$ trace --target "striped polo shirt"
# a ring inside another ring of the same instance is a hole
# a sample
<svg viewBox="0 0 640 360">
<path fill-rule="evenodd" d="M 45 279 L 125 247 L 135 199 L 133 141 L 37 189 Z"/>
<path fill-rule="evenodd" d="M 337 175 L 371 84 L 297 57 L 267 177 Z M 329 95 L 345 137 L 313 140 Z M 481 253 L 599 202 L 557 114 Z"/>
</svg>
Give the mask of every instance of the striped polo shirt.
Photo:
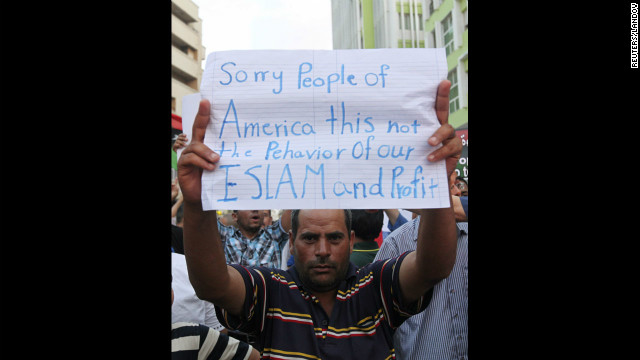
<svg viewBox="0 0 640 360">
<path fill-rule="evenodd" d="M 223 334 L 216 330 L 201 324 L 185 322 L 178 322 L 172 324 L 171 334 L 172 360 L 247 360 L 249 357 L 253 348 L 248 344 Z"/>
<path fill-rule="evenodd" d="M 256 335 L 258 339 L 257 348 L 262 348 L 262 359 L 294 360 L 299 359 L 396 359 L 393 344 L 393 331 L 408 318 L 425 309 L 431 298 L 432 290 L 427 291 L 421 299 L 412 304 L 404 304 L 401 297 L 398 276 L 399 266 L 409 252 L 398 257 L 372 263 L 359 269 L 350 263 L 346 278 L 339 285 L 332 314 L 326 314 L 316 297 L 304 288 L 295 267 L 285 270 L 261 267 L 246 267 L 235 264 L 231 265 L 241 273 L 245 283 L 246 293 L 244 305 L 241 316 L 231 316 L 216 305 L 216 312 L 219 320 L 225 327 Z"/>
</svg>

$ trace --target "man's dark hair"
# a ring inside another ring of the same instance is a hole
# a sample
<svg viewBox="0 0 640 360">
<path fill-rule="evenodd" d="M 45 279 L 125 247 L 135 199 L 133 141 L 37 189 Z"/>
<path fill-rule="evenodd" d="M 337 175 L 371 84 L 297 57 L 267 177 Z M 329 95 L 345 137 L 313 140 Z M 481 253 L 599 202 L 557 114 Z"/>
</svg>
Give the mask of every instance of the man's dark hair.
<svg viewBox="0 0 640 360">
<path fill-rule="evenodd" d="M 351 210 L 352 214 L 352 228 L 356 236 L 366 241 L 374 241 L 380 234 L 383 225 L 384 215 L 380 210 L 374 213 L 368 212 L 365 210 L 356 209 L 358 210 Z"/>
<path fill-rule="evenodd" d="M 297 210 L 292 210 L 291 215 L 291 229 L 293 238 L 290 240 L 292 241 L 296 238 L 297 234 L 298 226 L 299 226 L 298 221 L 299 209 L 295 209 Z M 351 231 L 352 217 L 351 210 L 347 209 L 344 209 L 345 224 L 347 229 L 347 235 L 349 238 Z"/>
</svg>

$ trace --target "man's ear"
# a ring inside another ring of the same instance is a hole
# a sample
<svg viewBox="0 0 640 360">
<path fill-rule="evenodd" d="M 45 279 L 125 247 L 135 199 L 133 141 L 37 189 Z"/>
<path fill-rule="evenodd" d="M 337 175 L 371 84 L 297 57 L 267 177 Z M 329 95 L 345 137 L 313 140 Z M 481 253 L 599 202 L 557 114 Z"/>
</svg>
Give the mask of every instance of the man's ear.
<svg viewBox="0 0 640 360">
<path fill-rule="evenodd" d="M 289 249 L 290 255 L 293 255 L 294 253 L 294 241 L 293 235 L 291 230 L 288 231 L 289 237 Z"/>
<path fill-rule="evenodd" d="M 355 233 L 354 230 L 351 230 L 350 237 L 350 253 L 352 253 L 354 244 L 355 237 Z"/>
</svg>

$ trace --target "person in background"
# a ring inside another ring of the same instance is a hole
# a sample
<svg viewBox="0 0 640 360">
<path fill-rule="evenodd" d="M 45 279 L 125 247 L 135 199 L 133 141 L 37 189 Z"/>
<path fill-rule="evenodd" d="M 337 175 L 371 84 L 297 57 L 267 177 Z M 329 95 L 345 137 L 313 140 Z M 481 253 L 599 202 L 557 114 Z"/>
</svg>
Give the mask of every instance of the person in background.
<svg viewBox="0 0 640 360">
<path fill-rule="evenodd" d="M 217 320 L 212 304 L 197 298 L 193 289 L 190 285 L 186 268 L 186 263 L 183 255 L 173 253 L 172 258 L 172 281 L 171 294 L 172 314 L 171 343 L 172 351 L 171 355 L 173 360 L 195 360 L 199 359 L 238 360 L 260 360 L 260 353 L 250 345 L 227 335 L 226 330 Z"/>
<path fill-rule="evenodd" d="M 176 213 L 176 226 L 180 227 L 181 229 L 183 226 L 183 216 L 184 212 L 182 204 L 181 204 Z"/>
<path fill-rule="evenodd" d="M 199 299 L 196 295 L 195 291 L 190 283 L 185 256 L 178 253 L 172 253 L 171 263 L 172 271 L 172 283 L 173 299 L 171 311 L 171 319 L 172 323 L 183 322 L 195 323 L 204 325 L 226 334 L 227 330 L 221 325 L 216 316 L 214 306 L 212 303 Z"/>
<path fill-rule="evenodd" d="M 405 216 L 401 213 L 399 209 L 385 209 L 384 212 L 388 220 L 387 223 L 387 227 L 388 231 L 382 231 L 383 239 L 384 240 L 388 234 L 392 232 L 408 221 Z M 379 245 L 380 247 L 382 242 L 380 242 Z"/>
<path fill-rule="evenodd" d="M 183 212 L 181 211 L 183 198 L 180 190 L 177 178 L 172 181 L 171 188 L 171 200 L 172 204 L 171 211 L 171 252 L 179 253 L 180 254 L 184 254 L 183 241 L 183 234 L 182 227 L 178 225 L 178 214 L 180 211 L 180 220 L 182 221 Z"/>
<path fill-rule="evenodd" d="M 350 261 L 359 268 L 372 262 L 378 252 L 379 247 L 375 240 L 380 235 L 383 223 L 383 211 L 379 210 L 368 210 L 352 209 L 352 228 L 355 236 L 353 250 L 350 256 Z"/>
<path fill-rule="evenodd" d="M 227 226 L 232 226 L 237 228 L 237 224 L 234 218 L 232 213 L 225 213 L 221 215 L 218 220 L 224 225 Z"/>
<path fill-rule="evenodd" d="M 177 220 L 176 218 L 178 210 L 182 204 L 183 200 L 181 191 L 178 182 L 177 178 L 172 181 L 171 187 L 171 220 L 173 225 L 176 225 Z"/>
<path fill-rule="evenodd" d="M 202 359 L 213 360 L 260 360 L 261 356 L 259 352 L 249 344 L 241 341 L 201 324 L 181 322 L 171 324 L 171 360 L 198 360 Z"/>
<path fill-rule="evenodd" d="M 281 264 L 281 256 L 283 247 L 289 238 L 288 233 L 290 226 L 290 210 L 284 212 L 281 218 L 270 225 L 263 227 L 264 218 L 262 210 L 234 210 L 232 216 L 238 227 L 226 226 L 218 221 L 217 229 L 222 241 L 225 245 L 225 254 L 227 263 L 252 266 L 262 266 L 280 268 Z"/>
<path fill-rule="evenodd" d="M 432 299 L 426 310 L 410 318 L 397 328 L 394 337 L 394 345 L 397 359 L 419 360 L 468 359 L 467 343 L 468 329 L 467 324 L 468 294 L 468 226 L 466 212 L 466 207 L 460 206 L 460 190 L 455 184 L 455 171 L 449 180 L 454 210 L 456 214 L 457 238 L 456 257 L 453 269 L 448 277 L 435 285 Z M 391 233 L 385 240 L 375 259 L 379 260 L 399 255 L 405 252 L 415 250 L 417 246 L 421 217 L 419 216 Z M 461 222 L 459 212 L 465 213 Z"/>
<path fill-rule="evenodd" d="M 263 228 L 267 226 L 269 226 L 273 224 L 273 218 L 271 212 L 271 210 L 262 210 L 263 214 Z"/>
<path fill-rule="evenodd" d="M 460 190 L 460 196 L 468 196 L 468 184 L 466 180 L 462 177 L 461 176 L 457 176 L 455 180 L 455 184 Z"/>
</svg>

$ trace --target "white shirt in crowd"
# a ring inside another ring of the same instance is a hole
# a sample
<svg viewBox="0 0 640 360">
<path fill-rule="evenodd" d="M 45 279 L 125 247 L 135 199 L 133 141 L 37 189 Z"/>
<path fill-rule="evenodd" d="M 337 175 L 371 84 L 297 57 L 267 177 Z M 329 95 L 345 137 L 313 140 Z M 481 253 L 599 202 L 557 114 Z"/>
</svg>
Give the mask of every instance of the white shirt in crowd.
<svg viewBox="0 0 640 360">
<path fill-rule="evenodd" d="M 174 301 L 172 305 L 172 323 L 182 322 L 186 322 L 205 325 L 219 331 L 224 329 L 216 317 L 214 305 L 211 303 L 198 298 L 189 280 L 185 257 L 184 255 L 176 253 L 172 253 L 172 289 L 174 293 Z"/>
</svg>

